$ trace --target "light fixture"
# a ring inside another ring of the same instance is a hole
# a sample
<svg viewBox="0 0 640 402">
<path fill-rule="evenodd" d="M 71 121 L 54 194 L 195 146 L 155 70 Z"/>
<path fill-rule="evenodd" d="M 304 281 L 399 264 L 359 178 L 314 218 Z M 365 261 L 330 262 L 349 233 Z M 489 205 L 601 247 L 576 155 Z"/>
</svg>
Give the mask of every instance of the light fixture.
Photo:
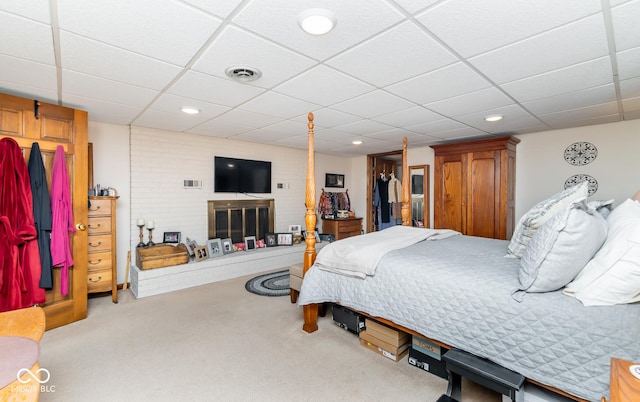
<svg viewBox="0 0 640 402">
<path fill-rule="evenodd" d="M 353 143 L 351 144 L 356 145 L 360 145 L 364 142 L 360 140 L 355 140 L 351 142 Z"/>
<path fill-rule="evenodd" d="M 197 114 L 201 111 L 199 109 L 192 107 L 188 107 L 186 106 L 181 108 L 181 111 L 184 113 L 194 115 L 192 114 Z"/>
<path fill-rule="evenodd" d="M 497 114 L 493 114 L 495 115 L 489 115 L 484 118 L 485 121 L 490 122 L 495 122 L 499 121 L 503 119 L 503 115 Z"/>
<path fill-rule="evenodd" d="M 317 8 L 313 8 L 304 11 L 299 15 L 298 22 L 301 28 L 306 32 L 312 35 L 323 35 L 331 31 L 336 25 L 336 18 L 329 10 Z"/>
<path fill-rule="evenodd" d="M 261 77 L 262 73 L 257 69 L 252 67 L 240 65 L 241 66 L 232 66 L 226 69 L 225 72 L 227 76 L 234 80 L 242 82 L 247 82 L 256 80 Z"/>
</svg>

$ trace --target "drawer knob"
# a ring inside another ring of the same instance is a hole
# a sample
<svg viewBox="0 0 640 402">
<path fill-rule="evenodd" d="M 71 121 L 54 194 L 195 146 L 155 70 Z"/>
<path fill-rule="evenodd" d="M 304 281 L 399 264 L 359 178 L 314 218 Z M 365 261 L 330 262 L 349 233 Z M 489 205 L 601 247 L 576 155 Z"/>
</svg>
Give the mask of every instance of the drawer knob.
<svg viewBox="0 0 640 402">
<path fill-rule="evenodd" d="M 75 225 L 76 229 L 80 231 L 84 231 L 88 228 L 87 227 L 86 225 L 82 223 L 79 223 Z"/>
<path fill-rule="evenodd" d="M 99 276 L 95 279 L 90 277 L 89 280 L 90 282 L 94 283 L 99 282 L 102 278 L 103 277 Z"/>
<path fill-rule="evenodd" d="M 91 211 L 98 211 L 100 208 L 100 206 L 96 206 L 95 208 L 92 207 L 88 209 Z"/>
<path fill-rule="evenodd" d="M 89 264 L 94 265 L 100 264 L 102 261 L 102 259 L 100 259 L 96 261 L 89 261 Z"/>
<path fill-rule="evenodd" d="M 102 242 L 101 241 L 97 243 L 91 243 L 90 241 L 89 246 L 93 247 L 97 247 L 101 246 Z"/>
<path fill-rule="evenodd" d="M 93 225 L 89 224 L 88 227 L 91 229 L 96 229 L 100 228 L 101 224 Z"/>
</svg>

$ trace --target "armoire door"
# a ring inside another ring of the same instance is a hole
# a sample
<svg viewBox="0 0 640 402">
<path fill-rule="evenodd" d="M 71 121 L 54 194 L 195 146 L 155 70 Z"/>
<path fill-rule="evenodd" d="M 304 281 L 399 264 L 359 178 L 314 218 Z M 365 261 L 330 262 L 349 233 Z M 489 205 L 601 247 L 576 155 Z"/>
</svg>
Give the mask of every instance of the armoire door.
<svg viewBox="0 0 640 402">
<path fill-rule="evenodd" d="M 467 221 L 465 235 L 493 238 L 500 238 L 500 220 L 499 216 L 500 208 L 500 151 L 481 151 L 467 154 L 467 165 L 468 169 L 467 182 L 468 195 L 467 200 Z"/>
<path fill-rule="evenodd" d="M 435 156 L 435 163 L 434 202 L 434 228 L 438 229 L 445 228 L 451 229 L 466 234 L 467 230 L 467 154 L 463 153 L 449 155 Z"/>
<path fill-rule="evenodd" d="M 55 152 L 58 144 L 64 148 L 70 184 L 76 233 L 70 233 L 74 265 L 69 270 L 69 293 L 62 297 L 60 289 L 60 268 L 54 268 L 52 289 L 46 291 L 46 302 L 41 305 L 46 313 L 46 329 L 58 327 L 87 317 L 87 263 L 88 257 L 87 244 L 88 240 L 86 228 L 88 209 L 88 175 L 87 171 L 88 161 L 88 118 L 86 112 L 0 93 L 0 137 L 11 137 L 16 141 L 22 150 L 26 161 L 28 161 L 33 143 L 38 142 L 43 158 L 49 189 L 51 185 L 51 176 Z"/>
</svg>

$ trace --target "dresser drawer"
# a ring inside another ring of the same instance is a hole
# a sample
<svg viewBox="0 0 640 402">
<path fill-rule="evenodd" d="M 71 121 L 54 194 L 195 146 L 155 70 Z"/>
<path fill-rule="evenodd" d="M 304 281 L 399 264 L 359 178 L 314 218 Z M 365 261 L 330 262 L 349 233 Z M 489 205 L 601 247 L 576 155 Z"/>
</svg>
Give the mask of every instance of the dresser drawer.
<svg viewBox="0 0 640 402">
<path fill-rule="evenodd" d="M 92 235 L 88 236 L 88 252 L 91 253 L 106 251 L 111 250 L 112 246 L 112 234 L 103 234 L 101 235 Z"/>
<path fill-rule="evenodd" d="M 89 253 L 88 256 L 88 270 L 89 272 L 105 268 L 111 269 L 112 265 L 112 261 L 111 252 L 107 252 Z"/>
<path fill-rule="evenodd" d="M 112 272 L 111 268 L 110 268 L 93 271 L 88 272 L 88 292 L 99 292 L 108 291 L 112 290 Z"/>
<path fill-rule="evenodd" d="M 88 221 L 88 235 L 103 233 L 111 233 L 111 217 L 98 217 L 96 218 L 90 218 Z"/>
<path fill-rule="evenodd" d="M 111 199 L 102 199 L 90 198 L 90 205 L 88 211 L 88 217 L 103 216 L 110 216 L 112 212 L 111 209 Z"/>
<path fill-rule="evenodd" d="M 359 220 L 354 220 L 352 221 L 348 221 L 340 222 L 338 227 L 338 231 L 341 232 L 357 232 L 359 235 L 361 231 L 361 221 Z"/>
</svg>

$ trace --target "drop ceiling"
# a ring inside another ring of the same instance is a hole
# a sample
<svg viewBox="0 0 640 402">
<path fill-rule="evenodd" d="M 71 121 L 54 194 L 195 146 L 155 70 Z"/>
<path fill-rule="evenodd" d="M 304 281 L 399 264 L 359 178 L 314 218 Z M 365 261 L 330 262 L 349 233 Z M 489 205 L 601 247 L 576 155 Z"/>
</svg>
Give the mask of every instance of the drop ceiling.
<svg viewBox="0 0 640 402">
<path fill-rule="evenodd" d="M 217 137 L 305 149 L 307 112 L 315 112 L 317 152 L 348 156 L 397 150 L 404 135 L 412 147 L 471 137 L 529 133 L 640 118 L 640 0 L 451 0 L 445 1 L 413 0 L 182 0 L 7 0 L 0 2 L 0 91 L 88 111 L 90 121 L 146 127 Z M 320 36 L 307 35 L 298 25 L 298 15 L 310 8 L 325 8 L 334 14 L 338 24 L 330 33 Z M 261 70 L 261 78 L 247 83 L 232 81 L 224 72 L 231 66 L 247 66 Z M 179 111 L 184 106 L 196 107 L 201 113 L 190 116 Z M 489 124 L 483 117 L 501 113 L 503 120 Z M 352 140 L 363 140 L 363 145 L 352 145 Z"/>
</svg>

